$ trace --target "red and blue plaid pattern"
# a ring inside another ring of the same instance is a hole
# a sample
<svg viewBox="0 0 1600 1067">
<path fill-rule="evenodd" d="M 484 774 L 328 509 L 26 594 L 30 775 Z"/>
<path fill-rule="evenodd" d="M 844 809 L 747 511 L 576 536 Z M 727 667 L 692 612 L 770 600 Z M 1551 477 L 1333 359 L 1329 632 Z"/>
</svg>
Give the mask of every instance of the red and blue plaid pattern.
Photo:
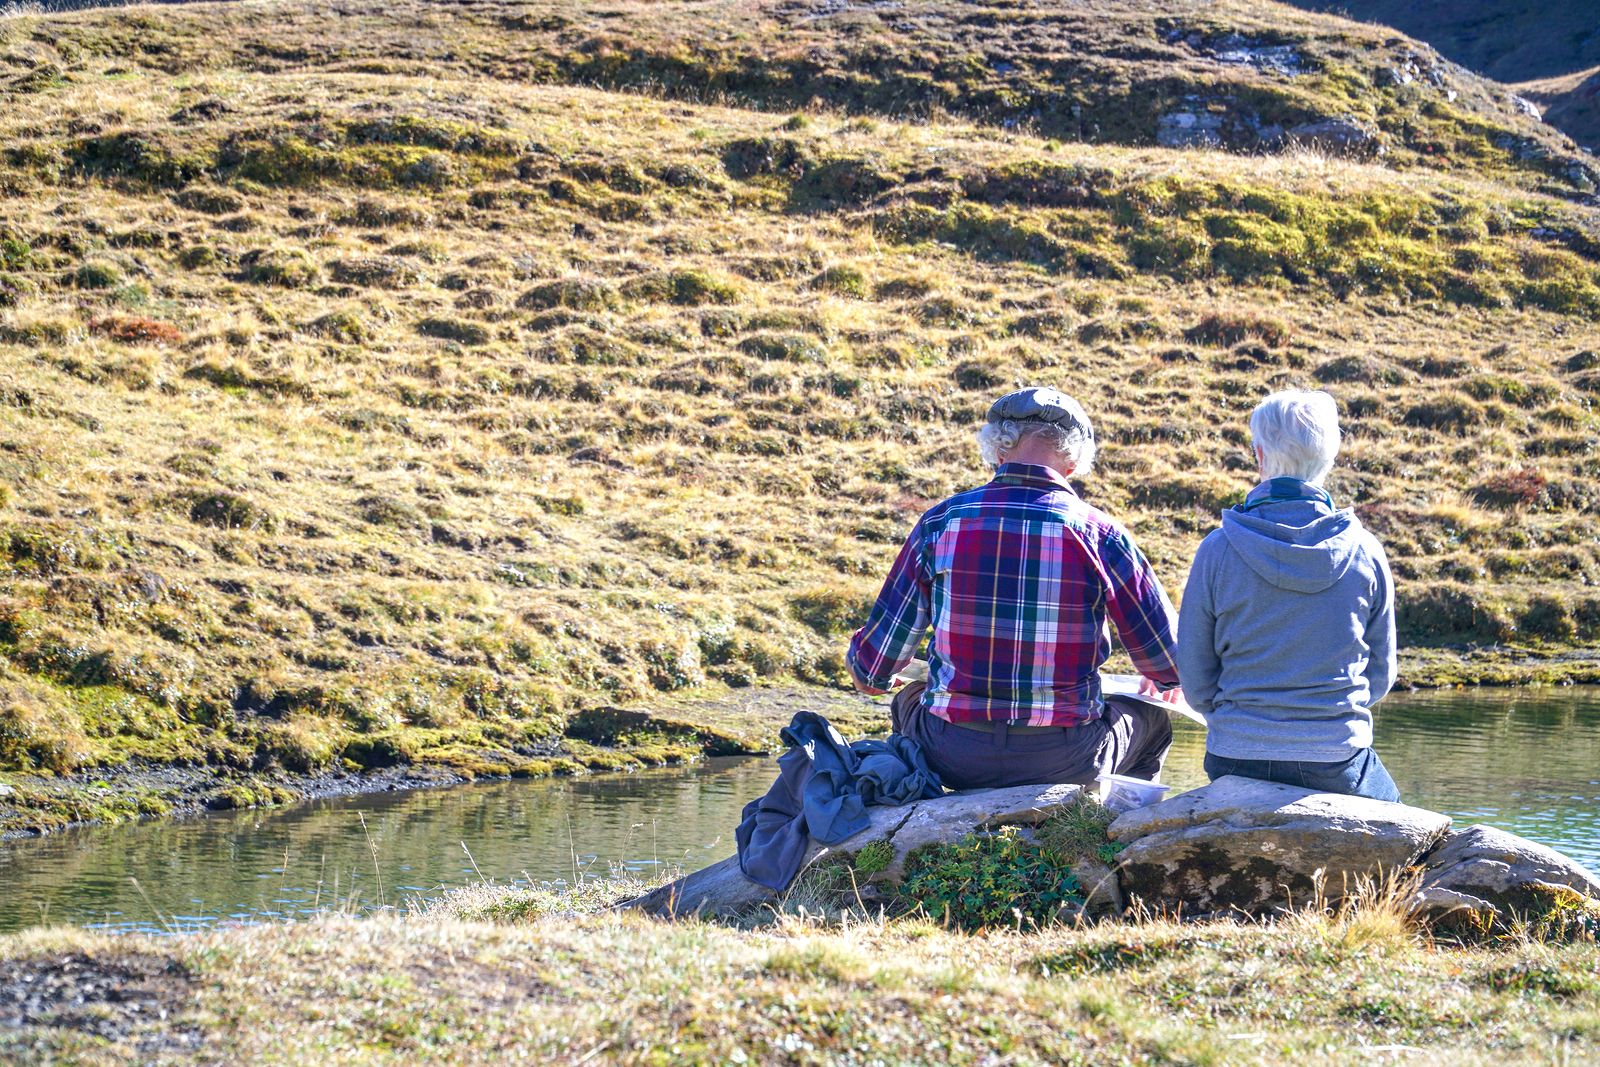
<svg viewBox="0 0 1600 1067">
<path fill-rule="evenodd" d="M 1177 687 L 1173 608 L 1149 564 L 1122 526 L 1081 500 L 1062 477 L 1047 466 L 1003 464 L 990 483 L 952 497 L 923 514 L 900 551 L 867 622 L 852 638 L 847 657 L 858 679 L 883 690 L 913 656 L 930 627 L 929 680 L 923 699 L 929 711 L 949 721 L 1003 720 L 1015 724 L 1070 727 L 1097 718 L 1102 710 L 1098 671 L 1111 653 L 1108 616 L 1139 672 L 1165 689 Z"/>
</svg>

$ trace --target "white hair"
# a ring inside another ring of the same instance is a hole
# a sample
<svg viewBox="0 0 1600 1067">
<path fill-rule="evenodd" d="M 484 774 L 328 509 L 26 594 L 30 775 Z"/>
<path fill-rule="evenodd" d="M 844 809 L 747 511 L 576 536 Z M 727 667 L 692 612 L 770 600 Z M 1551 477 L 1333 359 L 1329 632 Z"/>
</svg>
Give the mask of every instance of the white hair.
<svg viewBox="0 0 1600 1067">
<path fill-rule="evenodd" d="M 984 463 L 991 467 L 999 466 L 1001 453 L 1010 452 L 1026 437 L 1040 437 L 1058 453 L 1071 462 L 1073 475 L 1083 477 L 1091 472 L 1097 449 L 1086 415 L 1082 417 L 1082 426 L 1067 426 L 1040 420 L 1005 420 L 995 423 L 985 422 L 977 432 L 977 441 Z"/>
<path fill-rule="evenodd" d="M 1269 395 L 1252 412 L 1249 423 L 1253 443 L 1260 452 L 1263 479 L 1289 477 L 1320 485 L 1331 470 L 1340 445 L 1337 405 L 1331 395 L 1322 391 L 1287 390 Z"/>
</svg>

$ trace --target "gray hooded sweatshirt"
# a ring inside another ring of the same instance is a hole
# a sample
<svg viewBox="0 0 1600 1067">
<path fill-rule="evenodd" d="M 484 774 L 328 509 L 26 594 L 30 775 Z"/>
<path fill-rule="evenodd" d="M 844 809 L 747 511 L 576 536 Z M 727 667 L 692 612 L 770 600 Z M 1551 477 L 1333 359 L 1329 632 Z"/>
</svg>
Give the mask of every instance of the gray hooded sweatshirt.
<svg viewBox="0 0 1600 1067">
<path fill-rule="evenodd" d="M 1208 751 L 1229 758 L 1315 762 L 1343 761 L 1372 744 L 1372 707 L 1387 694 L 1397 673 L 1393 583 L 1383 548 L 1349 509 L 1335 510 L 1324 491 L 1294 479 L 1276 479 L 1256 487 L 1241 506 L 1223 512 L 1222 527 L 1201 542 L 1181 603 L 1177 659 L 1183 690 L 1190 705 L 1208 717 Z"/>
</svg>

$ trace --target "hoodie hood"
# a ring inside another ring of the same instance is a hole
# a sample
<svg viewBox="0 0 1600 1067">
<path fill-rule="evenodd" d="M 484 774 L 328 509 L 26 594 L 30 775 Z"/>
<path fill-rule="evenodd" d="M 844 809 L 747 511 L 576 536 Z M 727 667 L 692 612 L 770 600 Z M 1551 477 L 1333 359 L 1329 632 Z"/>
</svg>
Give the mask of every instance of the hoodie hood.
<svg viewBox="0 0 1600 1067">
<path fill-rule="evenodd" d="M 1247 511 L 1232 508 L 1222 513 L 1222 529 L 1229 544 L 1255 573 L 1275 587 L 1301 593 L 1320 593 L 1343 577 L 1358 558 L 1362 528 L 1351 509 L 1332 511 L 1325 505 L 1313 500 L 1285 500 Z"/>
</svg>

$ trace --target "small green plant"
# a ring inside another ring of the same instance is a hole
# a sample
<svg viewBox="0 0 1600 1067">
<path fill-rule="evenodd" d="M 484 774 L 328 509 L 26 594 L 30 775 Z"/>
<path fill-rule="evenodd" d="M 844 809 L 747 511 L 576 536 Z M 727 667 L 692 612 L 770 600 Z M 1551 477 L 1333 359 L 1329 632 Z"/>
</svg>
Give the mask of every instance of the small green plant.
<svg viewBox="0 0 1600 1067">
<path fill-rule="evenodd" d="M 905 897 L 919 904 L 932 916 L 960 929 L 971 930 L 1028 923 L 1042 925 L 1058 920 L 1064 911 L 1084 902 L 1078 881 L 1064 861 L 1052 850 L 1024 838 L 1016 827 L 1005 827 L 991 835 L 969 835 L 958 842 L 931 846 L 911 854 L 900 890 Z"/>
<path fill-rule="evenodd" d="M 855 870 L 859 875 L 870 876 L 887 869 L 894 857 L 893 846 L 887 840 L 878 840 L 868 844 L 855 854 L 854 865 Z"/>
<path fill-rule="evenodd" d="M 1062 859 L 1069 860 L 1082 856 L 1092 855 L 1109 864 L 1121 847 L 1110 841 L 1108 834 L 1109 827 L 1115 816 L 1093 796 L 1081 793 L 1076 801 L 1048 818 L 1036 829 L 1036 839 L 1040 845 Z"/>
<path fill-rule="evenodd" d="M 84 289 L 111 289 L 122 283 L 124 275 L 115 265 L 101 262 L 84 263 L 73 273 L 72 280 L 76 287 Z"/>
</svg>

